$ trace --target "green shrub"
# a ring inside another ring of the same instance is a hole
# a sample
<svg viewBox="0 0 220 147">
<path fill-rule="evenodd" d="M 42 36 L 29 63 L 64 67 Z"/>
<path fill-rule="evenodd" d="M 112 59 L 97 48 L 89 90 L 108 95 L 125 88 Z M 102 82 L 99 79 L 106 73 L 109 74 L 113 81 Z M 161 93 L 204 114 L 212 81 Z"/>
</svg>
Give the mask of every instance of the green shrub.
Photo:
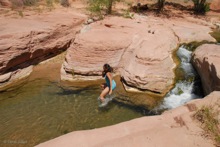
<svg viewBox="0 0 220 147">
<path fill-rule="evenodd" d="M 30 6 L 37 5 L 35 4 L 39 1 L 37 0 L 23 0 L 23 4 L 26 6 Z"/>
<path fill-rule="evenodd" d="M 124 18 L 128 18 L 132 19 L 134 16 L 134 14 L 129 12 L 129 10 L 126 10 L 123 15 Z"/>
<path fill-rule="evenodd" d="M 192 0 L 194 4 L 194 12 L 197 14 L 202 14 L 203 15 L 210 10 L 210 5 L 209 7 L 210 4 L 205 1 L 207 0 Z"/>
<path fill-rule="evenodd" d="M 69 0 L 60 0 L 60 4 L 65 7 L 69 7 L 70 5 Z"/>
<path fill-rule="evenodd" d="M 89 3 L 89 11 L 93 12 L 91 13 L 96 13 L 101 14 L 103 9 L 104 10 L 105 10 L 107 14 L 111 14 L 112 12 L 112 7 L 114 3 L 115 2 L 120 0 L 89 0 L 88 5 Z"/>
<path fill-rule="evenodd" d="M 88 5 L 89 3 L 89 7 L 88 8 L 90 12 L 95 13 L 101 14 L 101 12 L 104 6 L 103 1 L 104 0 L 89 0 Z"/>
<path fill-rule="evenodd" d="M 53 0 L 46 0 L 46 3 L 48 7 L 53 7 Z"/>
<path fill-rule="evenodd" d="M 22 11 L 20 11 L 22 10 L 18 11 L 19 16 L 23 17 L 24 16 Z"/>
<path fill-rule="evenodd" d="M 37 4 L 38 0 L 10 0 L 12 4 L 12 8 L 14 8 L 26 6 L 33 6 Z"/>
</svg>

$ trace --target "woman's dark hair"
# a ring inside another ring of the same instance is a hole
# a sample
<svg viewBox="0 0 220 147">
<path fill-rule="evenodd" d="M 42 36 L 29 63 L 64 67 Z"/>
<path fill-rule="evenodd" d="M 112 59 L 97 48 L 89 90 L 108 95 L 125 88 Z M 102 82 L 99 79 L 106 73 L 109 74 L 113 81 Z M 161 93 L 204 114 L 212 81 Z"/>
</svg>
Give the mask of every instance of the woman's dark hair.
<svg viewBox="0 0 220 147">
<path fill-rule="evenodd" d="M 105 76 L 107 72 L 113 72 L 113 68 L 108 64 L 104 64 L 103 68 L 107 70 L 104 70 L 102 73 L 103 78 Z"/>
</svg>

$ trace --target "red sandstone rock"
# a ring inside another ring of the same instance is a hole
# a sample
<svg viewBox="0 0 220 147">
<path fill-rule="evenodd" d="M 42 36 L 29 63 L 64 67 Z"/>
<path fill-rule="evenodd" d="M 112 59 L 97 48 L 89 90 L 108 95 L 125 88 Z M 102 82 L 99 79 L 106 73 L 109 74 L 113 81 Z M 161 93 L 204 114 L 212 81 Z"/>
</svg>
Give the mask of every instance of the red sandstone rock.
<svg viewBox="0 0 220 147">
<path fill-rule="evenodd" d="M 10 18 L 0 17 L 0 75 L 4 74 L 8 72 L 15 71 L 18 69 L 30 66 L 30 65 L 38 63 L 67 49 L 70 45 L 74 39 L 76 34 L 79 30 L 79 26 L 83 23 L 86 17 L 82 15 L 76 13 L 65 9 L 61 11 L 55 11 L 40 15 L 25 16 L 24 18 L 14 19 L 16 18 Z"/>
<path fill-rule="evenodd" d="M 6 82 L 11 78 L 11 74 L 13 73 L 10 72 L 3 75 L 0 75 L 0 83 L 2 83 Z"/>
<path fill-rule="evenodd" d="M 136 15 L 134 20 L 116 17 L 113 17 L 87 25 L 82 30 L 75 40 L 75 35 L 78 30 L 78 26 L 84 21 L 85 17 L 66 10 L 68 12 L 62 11 L 55 11 L 37 16 L 27 16 L 18 19 L 10 18 L 0 18 L 0 74 L 2 74 L 37 63 L 66 49 L 71 45 L 67 52 L 66 59 L 61 70 L 61 78 L 64 80 L 77 80 L 86 75 L 86 79 L 97 79 L 97 75 L 101 74 L 102 67 L 104 63 L 109 63 L 124 77 L 125 81 L 129 86 L 164 94 L 172 87 L 174 77 L 173 68 L 176 66 L 172 59 L 172 53 L 179 43 L 207 40 L 208 41 L 214 41 L 214 39 L 208 34 L 210 30 L 209 26 L 205 26 L 203 21 L 198 23 L 197 19 L 190 19 L 194 23 L 181 20 L 165 20 L 160 18 L 140 16 Z M 96 78 L 91 78 L 91 76 L 96 76 Z"/>
<path fill-rule="evenodd" d="M 74 42 L 67 51 L 66 60 L 63 65 L 61 77 L 64 80 L 79 80 L 79 75 L 92 77 L 93 76 L 101 75 L 102 67 L 104 63 L 108 63 L 114 67 L 124 78 L 125 81 L 129 86 L 158 93 L 165 94 L 172 87 L 174 80 L 174 74 L 173 70 L 175 64 L 172 58 L 172 53 L 176 48 L 179 43 L 185 43 L 195 41 L 201 41 L 205 40 L 210 41 L 214 41 L 216 40 L 209 35 L 210 30 L 209 26 L 204 26 L 201 21 L 197 24 L 180 20 L 163 20 L 159 18 L 152 17 L 136 16 L 134 20 L 117 17 L 111 17 L 101 21 L 85 26 L 77 36 Z M 191 21 L 196 21 L 196 19 L 191 19 Z M 127 89 L 132 89 L 128 87 Z"/>
<path fill-rule="evenodd" d="M 146 89 L 163 93 L 167 88 L 168 86 L 172 85 L 174 75 L 172 71 L 175 65 L 172 60 L 171 53 L 177 46 L 177 39 L 174 35 L 171 30 L 161 27 L 154 27 L 148 28 L 146 23 L 141 24 L 134 20 L 127 19 L 116 17 L 112 17 L 102 21 L 94 23 L 90 25 L 88 31 L 77 35 L 77 38 L 67 52 L 66 61 L 63 65 L 64 68 L 67 73 L 74 73 L 74 75 L 101 75 L 102 67 L 104 63 L 108 63 L 119 71 L 129 85 L 137 87 L 137 88 Z M 62 77 L 66 77 L 65 73 Z M 148 32 L 150 29 L 151 33 Z M 157 40 L 157 42 L 153 41 Z"/>
<path fill-rule="evenodd" d="M 192 62 L 194 66 L 198 72 L 201 78 L 203 87 L 205 94 L 208 94 L 212 92 L 213 91 L 219 91 L 220 89 L 220 49 L 220 45 L 209 44 L 206 44 L 199 46 L 193 54 L 192 61 Z"/>
<path fill-rule="evenodd" d="M 195 41 L 199 42 L 204 41 L 216 42 L 216 40 L 208 33 L 212 32 L 211 28 L 211 24 L 207 23 L 209 22 L 205 22 L 202 20 L 197 19 L 190 17 L 186 18 L 184 18 L 188 21 L 184 21 L 180 19 L 174 20 L 170 20 L 166 21 L 167 25 L 169 25 L 171 29 L 172 29 L 176 36 L 178 36 L 179 40 L 179 43 L 189 43 Z"/>
<path fill-rule="evenodd" d="M 90 28 L 87 32 L 83 32 L 77 35 L 77 37 L 74 42 L 68 50 L 66 57 L 66 61 L 64 64 L 64 69 L 68 72 L 81 75 L 85 75 L 89 76 L 94 75 L 101 75 L 102 67 L 104 63 L 110 63 L 113 67 L 117 67 L 122 56 L 125 50 L 131 42 L 130 36 L 135 32 L 126 25 L 129 21 L 125 21 L 118 26 L 116 20 L 111 19 L 110 23 L 113 23 L 111 28 L 105 26 L 105 22 L 97 22 L 91 25 L 91 30 Z"/>
<path fill-rule="evenodd" d="M 174 78 L 174 74 L 173 69 L 176 66 L 172 58 L 172 52 L 177 46 L 178 40 L 170 29 L 162 26 L 154 26 L 150 28 L 152 33 L 148 33 L 148 30 L 143 27 L 139 27 L 142 31 L 142 32 L 133 36 L 133 44 L 130 45 L 123 57 L 122 62 L 125 65 L 122 65 L 121 74 L 124 78 L 128 85 L 134 86 L 138 88 L 155 92 L 162 93 L 166 93 L 173 83 Z"/>
<path fill-rule="evenodd" d="M 71 147 L 75 146 L 92 147 L 114 146 L 115 147 L 147 147 L 145 146 L 154 147 L 161 147 L 165 146 L 170 147 L 191 147 L 195 146 L 204 147 L 215 147 L 214 142 L 208 137 L 204 137 L 205 131 L 201 129 L 200 125 L 192 116 L 196 111 L 198 109 L 205 105 L 214 108 L 218 108 L 220 92 L 213 92 L 208 96 L 203 99 L 199 100 L 198 99 L 190 102 L 184 106 L 179 107 L 175 109 L 168 111 L 161 115 L 155 116 L 149 116 L 136 119 L 130 121 L 107 127 L 97 129 L 80 131 L 76 131 L 37 145 L 37 147 L 61 147 L 59 146 Z M 219 113 L 217 113 L 218 117 L 219 119 Z"/>
<path fill-rule="evenodd" d="M 33 69 L 33 66 L 28 66 L 28 67 L 21 69 L 15 70 L 17 71 L 10 72 L 6 74 L 2 75 L 0 75 L 0 91 L 5 91 L 13 89 L 27 81 L 28 76 L 32 73 Z"/>
<path fill-rule="evenodd" d="M 220 13 L 220 0 L 212 0 L 211 4 L 210 5 L 210 9 L 215 11 L 219 11 Z"/>
<path fill-rule="evenodd" d="M 79 28 L 77 27 L 86 19 L 82 16 L 78 16 L 73 13 L 59 12 L 53 12 L 46 15 L 26 17 L 20 19 L 0 18 L 0 27 L 2 28 L 0 31 L 0 63 L 0 73 L 2 74 L 24 63 L 27 64 L 33 62 L 38 62 L 42 61 L 42 59 L 52 55 L 58 54 L 61 50 L 66 50 L 69 46 L 73 39 L 74 40 L 75 35 Z M 18 25 L 13 25 L 16 23 Z"/>
<path fill-rule="evenodd" d="M 8 0 L 0 0 L 0 6 L 9 7 L 11 7 L 12 3 Z"/>
</svg>

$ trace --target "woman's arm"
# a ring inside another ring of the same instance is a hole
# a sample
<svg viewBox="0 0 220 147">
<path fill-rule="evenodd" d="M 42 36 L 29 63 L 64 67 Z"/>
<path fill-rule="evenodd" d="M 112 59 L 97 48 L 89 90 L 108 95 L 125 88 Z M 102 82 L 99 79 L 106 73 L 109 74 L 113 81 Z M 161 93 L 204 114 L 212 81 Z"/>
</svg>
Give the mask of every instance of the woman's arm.
<svg viewBox="0 0 220 147">
<path fill-rule="evenodd" d="M 112 91 L 112 77 L 110 72 L 109 72 L 106 74 L 109 80 L 110 84 L 109 95 L 111 95 Z"/>
</svg>

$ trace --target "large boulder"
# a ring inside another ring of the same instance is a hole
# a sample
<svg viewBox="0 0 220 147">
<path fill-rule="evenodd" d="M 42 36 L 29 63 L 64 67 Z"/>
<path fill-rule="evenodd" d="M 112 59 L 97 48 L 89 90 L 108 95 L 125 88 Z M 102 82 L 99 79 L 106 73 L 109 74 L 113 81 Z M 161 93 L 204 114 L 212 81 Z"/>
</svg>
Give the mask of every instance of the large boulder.
<svg viewBox="0 0 220 147">
<path fill-rule="evenodd" d="M 212 0 L 212 1 L 210 5 L 210 9 L 215 11 L 219 11 L 220 13 L 220 1 L 218 0 Z"/>
<path fill-rule="evenodd" d="M 134 19 L 127 19 L 119 17 L 109 17 L 101 21 L 86 25 L 77 36 L 74 42 L 68 50 L 67 52 L 66 59 L 61 70 L 61 79 L 71 81 L 86 79 L 95 79 L 94 77 L 101 74 L 103 63 L 110 63 L 122 77 L 125 84 L 125 88 L 130 91 L 144 90 L 163 95 L 167 93 L 173 86 L 175 76 L 173 70 L 175 68 L 175 64 L 172 58 L 172 53 L 177 47 L 179 43 L 188 43 L 193 41 L 197 41 L 199 42 L 204 40 L 212 42 L 216 40 L 211 37 L 209 33 L 211 30 L 209 24 L 204 21 L 198 21 L 194 18 L 189 18 L 188 22 L 182 19 L 178 20 L 177 19 L 169 20 L 158 18 L 135 15 Z"/>
<path fill-rule="evenodd" d="M 99 22 L 96 22 L 83 29 L 82 33 L 78 34 L 74 42 L 67 52 L 66 59 L 63 65 L 62 75 L 62 79 L 67 79 L 68 74 L 72 76 L 73 74 L 76 76 L 72 79 L 77 81 L 77 75 L 92 76 L 101 75 L 102 67 L 104 63 L 108 63 L 116 69 L 124 78 L 126 85 L 144 90 L 152 91 L 158 93 L 165 93 L 170 89 L 174 79 L 174 74 L 173 69 L 175 64 L 172 58 L 172 51 L 177 47 L 178 41 L 177 37 L 173 34 L 172 30 L 162 25 L 153 25 L 153 22 L 150 23 L 142 22 L 141 23 L 136 20 L 132 20 L 118 17 L 111 17 Z M 151 24 L 151 27 L 147 26 Z"/>
<path fill-rule="evenodd" d="M 122 56 L 129 45 L 131 44 L 132 40 L 131 36 L 133 36 L 135 31 L 128 27 L 133 25 L 126 24 L 130 22 L 125 19 L 123 23 L 120 19 L 116 19 L 110 18 L 109 20 L 105 20 L 100 22 L 93 23 L 92 25 L 83 27 L 85 28 L 78 34 L 74 42 L 68 50 L 66 56 L 66 60 L 64 64 L 64 69 L 70 73 L 74 72 L 74 74 L 79 75 L 91 76 L 94 75 L 101 75 L 102 67 L 105 63 L 109 63 L 112 67 L 117 67 L 119 63 Z M 121 21 L 118 26 L 117 21 Z"/>
<path fill-rule="evenodd" d="M 81 25 L 85 20 L 86 16 L 69 11 L 64 10 L 62 11 L 58 10 L 44 14 L 27 16 L 18 19 L 0 16 L 0 75 L 6 75 L 0 83 L 2 85 L 9 81 L 11 77 L 7 75 L 7 73 L 11 72 L 16 73 L 16 71 L 27 67 L 31 65 L 36 64 L 50 57 L 54 56 L 67 49 L 75 38 L 76 33 L 79 31 Z"/>
<path fill-rule="evenodd" d="M 192 58 L 192 62 L 197 71 L 201 78 L 204 92 L 207 94 L 211 93 L 213 91 L 219 91 L 220 89 L 220 49 L 220 45 L 210 44 L 206 44 L 199 46 L 193 54 Z"/>
<path fill-rule="evenodd" d="M 132 37 L 133 41 L 131 45 L 127 49 L 121 61 L 122 63 L 121 75 L 124 79 L 127 85 L 138 88 L 138 89 L 147 90 L 156 93 L 165 94 L 171 87 L 174 81 L 175 76 L 173 70 L 176 65 L 172 58 L 172 52 L 177 48 L 178 42 L 178 38 L 174 35 L 172 31 L 166 27 L 162 25 L 163 26 L 153 26 L 149 29 L 154 33 L 148 33 L 147 29 L 143 27 L 139 27 L 142 31 L 142 32 Z"/>
</svg>

